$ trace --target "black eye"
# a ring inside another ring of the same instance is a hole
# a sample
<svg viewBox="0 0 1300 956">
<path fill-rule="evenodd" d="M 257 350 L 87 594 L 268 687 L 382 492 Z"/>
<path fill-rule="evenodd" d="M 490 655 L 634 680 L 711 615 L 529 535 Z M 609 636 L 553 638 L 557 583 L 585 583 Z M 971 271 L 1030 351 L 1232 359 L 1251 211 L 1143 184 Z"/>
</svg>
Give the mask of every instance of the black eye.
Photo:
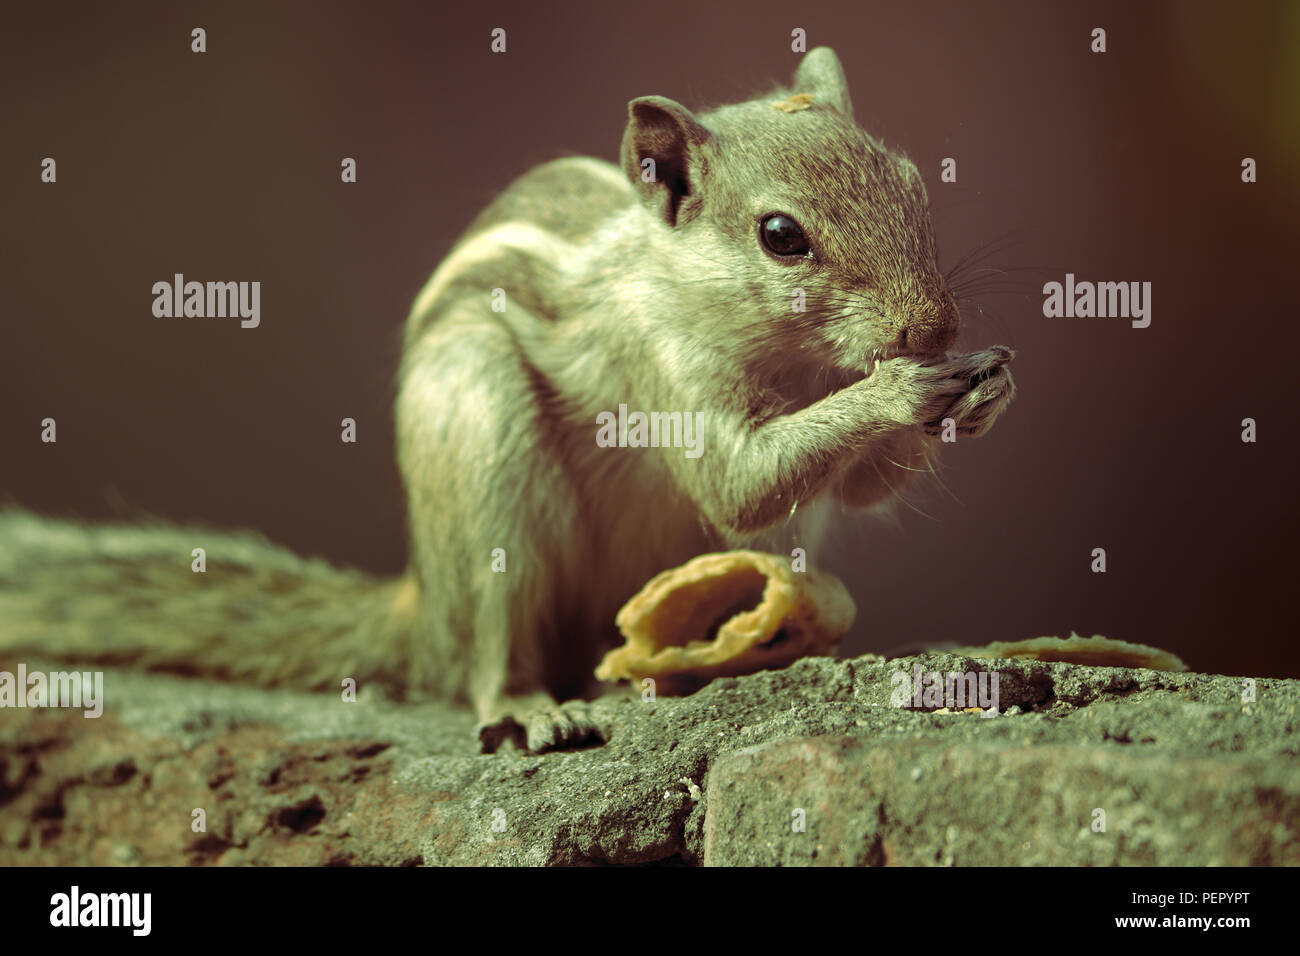
<svg viewBox="0 0 1300 956">
<path fill-rule="evenodd" d="M 764 217 L 759 224 L 760 237 L 765 248 L 774 255 L 782 257 L 806 256 L 810 249 L 810 244 L 801 227 L 791 217 L 777 213 L 772 213 Z"/>
</svg>

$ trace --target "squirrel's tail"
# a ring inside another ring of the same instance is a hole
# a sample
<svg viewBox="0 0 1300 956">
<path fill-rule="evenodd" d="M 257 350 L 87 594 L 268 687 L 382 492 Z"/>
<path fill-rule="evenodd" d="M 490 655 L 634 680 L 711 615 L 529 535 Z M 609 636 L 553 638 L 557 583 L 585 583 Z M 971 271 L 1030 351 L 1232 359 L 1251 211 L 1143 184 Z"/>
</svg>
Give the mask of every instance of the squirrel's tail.
<svg viewBox="0 0 1300 956">
<path fill-rule="evenodd" d="M 299 557 L 251 533 L 234 534 L 156 524 L 96 525 L 42 518 L 25 511 L 0 511 L 0 658 L 12 661 L 19 655 L 312 689 L 339 688 L 346 677 L 401 695 L 409 683 L 416 591 L 408 579 L 384 580 Z"/>
</svg>

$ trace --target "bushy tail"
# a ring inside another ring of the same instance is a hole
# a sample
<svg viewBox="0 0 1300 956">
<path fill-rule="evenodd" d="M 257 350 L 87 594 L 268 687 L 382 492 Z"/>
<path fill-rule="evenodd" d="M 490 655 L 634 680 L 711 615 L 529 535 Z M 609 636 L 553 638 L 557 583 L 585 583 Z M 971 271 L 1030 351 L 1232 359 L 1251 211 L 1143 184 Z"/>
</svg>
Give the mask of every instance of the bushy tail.
<svg viewBox="0 0 1300 956">
<path fill-rule="evenodd" d="M 21 656 L 134 668 L 309 689 L 339 688 L 344 677 L 381 685 L 400 696 L 409 682 L 416 593 L 405 580 L 382 580 L 315 560 L 302 559 L 252 533 L 235 534 L 155 524 L 95 525 L 42 518 L 22 510 L 0 512 L 0 658 L 17 661 Z M 203 548 L 207 571 L 192 570 L 195 548 Z"/>
</svg>

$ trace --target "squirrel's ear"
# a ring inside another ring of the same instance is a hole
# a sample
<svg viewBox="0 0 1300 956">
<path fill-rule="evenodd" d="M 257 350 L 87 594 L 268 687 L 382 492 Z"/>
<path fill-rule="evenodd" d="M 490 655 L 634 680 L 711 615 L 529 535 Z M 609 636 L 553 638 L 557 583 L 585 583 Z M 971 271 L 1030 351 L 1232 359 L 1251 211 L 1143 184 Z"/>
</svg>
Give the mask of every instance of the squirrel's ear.
<svg viewBox="0 0 1300 956">
<path fill-rule="evenodd" d="M 710 135 L 689 110 L 673 100 L 657 96 L 633 99 L 628 105 L 629 121 L 622 141 L 622 165 L 631 182 L 638 188 L 645 203 L 660 213 L 669 225 L 676 225 L 683 200 L 697 192 L 703 168 L 699 149 Z"/>
<path fill-rule="evenodd" d="M 838 58 L 830 47 L 816 47 L 805 54 L 794 76 L 794 93 L 814 93 L 815 100 L 829 103 L 847 116 L 852 117 L 852 105 L 844 73 Z"/>
</svg>

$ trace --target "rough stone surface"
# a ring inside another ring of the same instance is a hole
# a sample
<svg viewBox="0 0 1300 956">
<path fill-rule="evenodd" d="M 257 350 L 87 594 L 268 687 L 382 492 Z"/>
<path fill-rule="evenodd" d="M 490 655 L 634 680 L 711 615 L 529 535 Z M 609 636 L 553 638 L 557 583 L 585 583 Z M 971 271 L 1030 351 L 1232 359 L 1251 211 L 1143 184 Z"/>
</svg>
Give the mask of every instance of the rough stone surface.
<svg viewBox="0 0 1300 956">
<path fill-rule="evenodd" d="M 103 717 L 89 720 L 76 710 L 0 709 L 0 864 L 627 865 L 1300 864 L 1300 681 L 1259 679 L 1247 704 L 1241 678 L 931 654 L 902 660 L 805 658 L 784 670 L 716 680 L 692 696 L 645 702 L 625 691 L 601 700 L 592 709 L 610 730 L 605 745 L 539 756 L 477 753 L 471 714 L 449 707 L 301 694 L 109 671 Z M 1000 715 L 914 710 L 890 704 L 896 672 L 912 673 L 917 662 L 927 671 L 999 672 Z M 195 809 L 206 813 L 206 832 L 191 829 Z"/>
</svg>

